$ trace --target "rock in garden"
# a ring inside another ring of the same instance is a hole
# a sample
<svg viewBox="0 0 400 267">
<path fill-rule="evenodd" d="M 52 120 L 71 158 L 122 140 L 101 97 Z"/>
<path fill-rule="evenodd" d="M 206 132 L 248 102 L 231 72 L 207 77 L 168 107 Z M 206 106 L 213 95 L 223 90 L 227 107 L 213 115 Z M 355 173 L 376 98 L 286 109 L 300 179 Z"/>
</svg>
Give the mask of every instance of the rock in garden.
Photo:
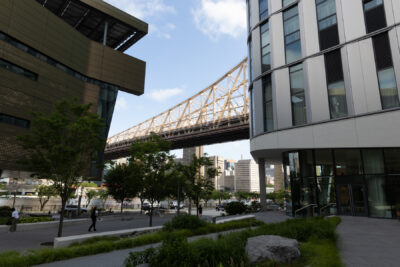
<svg viewBox="0 0 400 267">
<path fill-rule="evenodd" d="M 297 240 L 293 239 L 285 238 L 280 236 L 270 235 L 265 235 L 253 237 L 248 239 L 246 246 L 246 251 L 251 263 L 260 262 L 264 261 L 268 259 L 274 261 L 283 263 L 287 263 L 299 257 L 300 253 Z"/>
</svg>

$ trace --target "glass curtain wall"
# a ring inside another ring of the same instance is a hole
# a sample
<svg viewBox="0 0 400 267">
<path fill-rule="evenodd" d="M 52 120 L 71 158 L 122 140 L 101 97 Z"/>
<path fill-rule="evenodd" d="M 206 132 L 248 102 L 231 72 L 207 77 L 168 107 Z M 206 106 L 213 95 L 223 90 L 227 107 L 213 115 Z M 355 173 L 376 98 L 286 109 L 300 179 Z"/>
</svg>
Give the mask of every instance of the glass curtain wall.
<svg viewBox="0 0 400 267">
<path fill-rule="evenodd" d="M 260 21 L 266 18 L 267 16 L 268 18 L 268 0 L 259 0 L 259 9 L 260 17 Z"/>
<path fill-rule="evenodd" d="M 383 2 L 383 0 L 363 0 L 363 6 L 364 10 L 365 22 L 367 33 L 370 33 L 385 27 L 387 26 L 386 22 L 385 13 Z"/>
<path fill-rule="evenodd" d="M 346 95 L 342 65 L 341 54 L 339 49 L 325 54 L 325 64 L 328 92 L 329 105 L 330 111 L 330 115 L 331 119 L 345 117 L 348 115 Z"/>
<path fill-rule="evenodd" d="M 264 131 L 266 132 L 274 130 L 273 108 L 272 93 L 272 87 L 271 76 L 269 75 L 265 77 L 264 77 L 262 81 L 263 90 L 264 108 Z"/>
<path fill-rule="evenodd" d="M 270 36 L 269 27 L 269 23 L 267 20 L 267 22 L 262 25 L 261 25 L 260 29 L 261 33 L 261 41 L 262 67 L 262 73 L 271 69 L 271 65 L 270 46 Z"/>
<path fill-rule="evenodd" d="M 377 35 L 372 38 L 375 56 L 376 65 L 379 84 L 380 92 L 382 107 L 384 109 L 394 108 L 400 106 L 398 92 L 393 64 L 390 44 L 388 34 L 387 32 L 381 34 Z"/>
<path fill-rule="evenodd" d="M 298 9 L 297 5 L 283 12 L 284 37 L 285 43 L 286 63 L 288 64 L 300 59 L 301 57 L 301 50 L 300 31 L 299 22 Z"/>
<path fill-rule="evenodd" d="M 282 6 L 284 7 L 288 6 L 293 3 L 297 1 L 298 0 L 282 0 Z"/>
<path fill-rule="evenodd" d="M 375 149 L 330 149 L 306 150 L 284 153 L 284 169 L 288 169 L 285 175 L 285 188 L 290 191 L 292 203 L 286 206 L 292 208 L 292 212 L 311 203 L 317 204 L 322 213 L 336 213 L 335 205 L 339 204 L 341 214 L 366 216 L 382 218 L 396 218 L 400 207 L 400 148 Z"/>
<path fill-rule="evenodd" d="M 318 25 L 319 33 L 320 49 L 323 50 L 339 44 L 339 39 L 337 23 L 336 8 L 336 0 L 316 0 Z"/>
<path fill-rule="evenodd" d="M 289 68 L 290 77 L 291 95 L 292 116 L 292 120 L 293 126 L 302 125 L 307 123 L 306 109 L 306 105 L 304 87 L 304 78 L 302 64 L 299 64 Z"/>
<path fill-rule="evenodd" d="M 255 136 L 255 121 L 254 104 L 254 90 L 252 87 L 250 90 L 250 109 L 251 115 L 250 113 L 251 119 L 251 135 L 254 136 Z"/>
</svg>

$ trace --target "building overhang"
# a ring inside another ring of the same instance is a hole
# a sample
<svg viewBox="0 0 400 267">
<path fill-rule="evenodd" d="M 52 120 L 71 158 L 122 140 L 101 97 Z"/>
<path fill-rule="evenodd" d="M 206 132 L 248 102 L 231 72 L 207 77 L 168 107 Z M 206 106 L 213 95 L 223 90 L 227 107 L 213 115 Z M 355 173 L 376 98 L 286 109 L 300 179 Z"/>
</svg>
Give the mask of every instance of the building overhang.
<svg viewBox="0 0 400 267">
<path fill-rule="evenodd" d="M 98 42 L 103 42 L 105 28 L 107 33 L 106 45 L 116 50 L 123 52 L 126 50 L 148 33 L 148 24 L 108 4 L 101 0 L 35 0 L 40 4 L 62 19 L 89 39 Z"/>
</svg>

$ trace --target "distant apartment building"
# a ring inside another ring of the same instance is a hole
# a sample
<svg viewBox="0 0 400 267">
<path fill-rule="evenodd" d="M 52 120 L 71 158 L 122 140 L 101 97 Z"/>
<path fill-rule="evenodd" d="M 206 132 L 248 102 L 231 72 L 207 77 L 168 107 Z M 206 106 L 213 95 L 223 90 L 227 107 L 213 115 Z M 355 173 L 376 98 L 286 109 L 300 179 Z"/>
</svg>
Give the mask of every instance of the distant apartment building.
<svg viewBox="0 0 400 267">
<path fill-rule="evenodd" d="M 215 177 L 208 177 L 212 180 L 215 190 L 225 190 L 225 184 L 224 180 L 225 174 L 224 176 L 225 168 L 225 162 L 223 157 L 217 156 L 211 156 L 209 157 L 208 157 L 212 163 L 212 164 L 210 167 L 217 169 L 218 173 L 217 174 Z"/>
<path fill-rule="evenodd" d="M 248 159 L 250 160 L 240 160 L 236 163 L 235 164 L 235 191 L 258 192 L 260 192 L 259 174 L 258 169 L 258 164 L 253 160 Z"/>
</svg>

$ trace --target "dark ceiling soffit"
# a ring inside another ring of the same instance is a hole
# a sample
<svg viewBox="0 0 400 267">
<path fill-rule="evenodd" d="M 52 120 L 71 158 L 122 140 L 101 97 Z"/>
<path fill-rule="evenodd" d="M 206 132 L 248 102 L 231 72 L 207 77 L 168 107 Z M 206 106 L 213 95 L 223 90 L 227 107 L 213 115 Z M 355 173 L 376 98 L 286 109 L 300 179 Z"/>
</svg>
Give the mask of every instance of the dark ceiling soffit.
<svg viewBox="0 0 400 267">
<path fill-rule="evenodd" d="M 87 26 L 85 23 L 88 18 L 94 13 L 102 15 L 100 22 L 93 28 L 91 28 L 92 31 L 88 34 L 81 33 L 90 39 L 99 42 L 103 40 L 103 35 L 101 35 L 101 40 L 97 40 L 93 39 L 93 34 L 101 30 L 98 28 L 103 25 L 105 21 L 113 22 L 113 26 L 116 24 L 120 24 L 129 29 L 131 29 L 130 33 L 121 37 L 117 44 L 112 44 L 112 48 L 117 50 L 123 52 L 147 34 L 115 18 L 103 13 L 103 12 L 85 4 L 78 0 L 63 0 L 60 4 L 59 9 L 52 13 L 64 20 L 67 18 L 79 18 L 75 24 L 75 25 L 68 24 L 75 28 L 79 31 L 79 26 Z M 64 14 L 68 16 L 61 16 L 66 12 L 66 8 L 70 5 L 71 2 L 73 2 L 78 6 L 85 9 L 84 15 L 76 16 L 72 14 Z M 43 6 L 47 8 L 46 6 L 46 2 L 51 0 L 35 0 Z M 110 31 L 112 27 L 110 27 L 109 30 Z"/>
</svg>

